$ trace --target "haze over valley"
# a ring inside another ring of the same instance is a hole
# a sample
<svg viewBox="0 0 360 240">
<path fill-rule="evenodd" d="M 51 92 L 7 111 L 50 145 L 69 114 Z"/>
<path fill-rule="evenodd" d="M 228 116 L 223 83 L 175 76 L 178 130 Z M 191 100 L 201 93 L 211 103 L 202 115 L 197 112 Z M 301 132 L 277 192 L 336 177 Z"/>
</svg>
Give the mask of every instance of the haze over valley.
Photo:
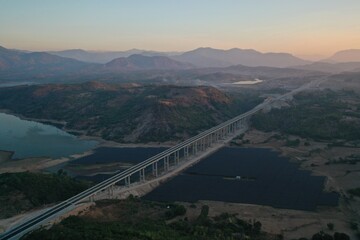
<svg viewBox="0 0 360 240">
<path fill-rule="evenodd" d="M 360 239 L 360 67 L 359 2 L 354 0 L 329 0 L 292 2 L 280 0 L 258 3 L 251 1 L 143 1 L 107 1 L 46 2 L 23 0 L 3 2 L 0 11 L 0 240 L 15 239 L 137 239 L 141 240 L 198 239 L 340 240 Z"/>
</svg>

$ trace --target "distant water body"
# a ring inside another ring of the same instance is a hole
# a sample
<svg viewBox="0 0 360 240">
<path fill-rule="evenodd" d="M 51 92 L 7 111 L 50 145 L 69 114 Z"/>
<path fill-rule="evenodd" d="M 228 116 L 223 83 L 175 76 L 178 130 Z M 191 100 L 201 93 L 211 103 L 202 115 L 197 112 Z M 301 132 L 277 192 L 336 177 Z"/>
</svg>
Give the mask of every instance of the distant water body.
<svg viewBox="0 0 360 240">
<path fill-rule="evenodd" d="M 14 152 L 13 158 L 18 158 L 37 157 L 44 156 L 54 158 L 66 157 L 75 154 L 82 153 L 95 147 L 98 143 L 97 141 L 89 140 L 82 140 L 73 135 L 70 134 L 53 126 L 48 125 L 32 121 L 24 120 L 10 114 L 0 113 L 0 150 L 10 151 Z"/>
<path fill-rule="evenodd" d="M 6 82 L 4 83 L 0 82 L 0 88 L 3 87 L 10 87 L 24 85 L 34 85 L 37 83 L 29 82 Z"/>
<path fill-rule="evenodd" d="M 232 83 L 232 84 L 239 85 L 250 85 L 257 84 L 263 82 L 263 80 L 257 79 L 253 80 L 245 81 L 240 81 Z"/>
</svg>

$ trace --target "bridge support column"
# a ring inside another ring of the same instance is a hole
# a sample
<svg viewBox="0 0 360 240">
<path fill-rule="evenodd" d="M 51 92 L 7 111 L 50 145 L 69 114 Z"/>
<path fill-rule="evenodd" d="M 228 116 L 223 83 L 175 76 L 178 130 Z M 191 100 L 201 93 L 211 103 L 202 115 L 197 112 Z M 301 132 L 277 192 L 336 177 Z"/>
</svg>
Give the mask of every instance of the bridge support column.
<svg viewBox="0 0 360 240">
<path fill-rule="evenodd" d="M 158 162 L 154 162 L 156 163 L 153 163 L 152 168 L 153 176 L 156 177 L 158 176 Z"/>
<path fill-rule="evenodd" d="M 107 188 L 108 194 L 108 195 L 110 199 L 113 198 L 114 194 L 114 185 L 112 185 Z"/>
<path fill-rule="evenodd" d="M 197 153 L 197 149 L 198 145 L 197 140 L 195 143 L 194 141 L 193 148 L 193 155 L 196 155 Z"/>
<path fill-rule="evenodd" d="M 168 171 L 169 169 L 169 156 L 166 156 L 164 159 L 164 171 Z"/>
<path fill-rule="evenodd" d="M 189 155 L 189 146 L 185 146 L 184 149 L 184 158 L 187 159 L 188 159 Z"/>
<path fill-rule="evenodd" d="M 219 131 L 216 131 L 215 134 L 215 141 L 218 142 L 219 141 L 220 135 Z"/>
<path fill-rule="evenodd" d="M 128 187 L 130 186 L 131 182 L 130 176 L 129 176 L 124 179 L 125 181 L 125 186 Z"/>
<path fill-rule="evenodd" d="M 180 158 L 180 152 L 179 151 L 181 150 L 177 151 L 174 153 L 175 163 L 177 166 L 179 164 Z"/>
<path fill-rule="evenodd" d="M 144 169 L 140 169 L 139 174 L 140 182 L 145 182 L 145 169 L 143 168 Z"/>
</svg>

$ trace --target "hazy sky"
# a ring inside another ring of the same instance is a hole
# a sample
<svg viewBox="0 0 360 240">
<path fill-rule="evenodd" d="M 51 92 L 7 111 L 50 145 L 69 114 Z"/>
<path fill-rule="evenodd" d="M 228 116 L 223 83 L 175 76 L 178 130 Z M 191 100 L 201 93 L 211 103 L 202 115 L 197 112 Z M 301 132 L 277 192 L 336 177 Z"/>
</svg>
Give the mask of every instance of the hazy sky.
<svg viewBox="0 0 360 240">
<path fill-rule="evenodd" d="M 166 51 L 182 51 L 206 46 L 225 49 L 237 47 L 242 48 L 251 48 L 266 52 L 270 51 L 279 52 L 283 51 L 301 55 L 329 55 L 341 49 L 360 48 L 360 0 L 96 0 L 0 0 L 0 45 L 9 48 L 36 50 L 55 50 L 79 48 L 90 50 L 125 50 L 133 48 Z"/>
</svg>

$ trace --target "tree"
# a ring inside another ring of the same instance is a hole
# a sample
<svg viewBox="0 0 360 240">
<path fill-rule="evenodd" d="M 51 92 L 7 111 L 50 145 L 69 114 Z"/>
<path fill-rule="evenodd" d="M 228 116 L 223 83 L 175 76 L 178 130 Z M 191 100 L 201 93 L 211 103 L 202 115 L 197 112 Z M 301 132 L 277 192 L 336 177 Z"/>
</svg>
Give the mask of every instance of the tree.
<svg viewBox="0 0 360 240">
<path fill-rule="evenodd" d="M 327 225 L 328 229 L 332 231 L 334 228 L 334 224 L 332 223 L 328 223 Z"/>
</svg>

